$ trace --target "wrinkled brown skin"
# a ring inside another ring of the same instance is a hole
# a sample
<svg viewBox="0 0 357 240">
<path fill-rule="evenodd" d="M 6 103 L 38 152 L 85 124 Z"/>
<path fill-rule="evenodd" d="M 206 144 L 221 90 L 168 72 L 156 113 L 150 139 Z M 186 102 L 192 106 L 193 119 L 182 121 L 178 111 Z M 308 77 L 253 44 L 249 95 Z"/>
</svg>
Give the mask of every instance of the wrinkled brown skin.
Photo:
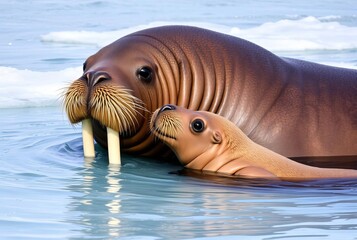
<svg viewBox="0 0 357 240">
<path fill-rule="evenodd" d="M 260 145 L 287 157 L 309 160 L 312 165 L 315 157 L 333 157 L 319 163 L 324 166 L 340 161 L 344 158 L 353 158 L 352 164 L 356 167 L 357 145 L 357 70 L 339 68 L 288 58 L 281 58 L 258 46 L 242 39 L 194 27 L 180 26 L 166 26 L 141 31 L 128 35 L 103 48 L 86 60 L 83 76 L 89 76 L 88 82 L 93 81 L 90 77 L 100 72 L 108 75 L 107 82 L 133 90 L 132 94 L 144 102 L 148 111 L 137 115 L 138 127 L 131 130 L 131 134 L 121 133 L 121 151 L 137 155 L 155 157 L 166 156 L 169 150 L 150 135 L 149 122 L 151 112 L 165 104 L 174 104 L 193 110 L 204 110 L 219 114 L 233 122 L 251 139 Z M 148 66 L 154 70 L 153 80 L 149 83 L 139 80 L 136 73 L 143 66 Z M 105 128 L 94 121 L 94 133 L 96 141 L 106 148 Z"/>
<path fill-rule="evenodd" d="M 234 124 L 228 120 L 218 115 L 205 111 L 194 111 L 171 105 L 165 105 L 160 109 L 156 110 L 153 115 L 151 121 L 151 128 L 153 133 L 173 150 L 181 163 L 187 168 L 207 172 L 253 178 L 264 178 L 286 180 L 306 180 L 336 178 L 357 178 L 357 170 L 347 169 L 325 168 L 314 167 L 298 163 L 272 151 L 255 143 L 249 138 Z M 203 125 L 202 130 L 196 131 L 193 123 L 199 119 Z"/>
</svg>

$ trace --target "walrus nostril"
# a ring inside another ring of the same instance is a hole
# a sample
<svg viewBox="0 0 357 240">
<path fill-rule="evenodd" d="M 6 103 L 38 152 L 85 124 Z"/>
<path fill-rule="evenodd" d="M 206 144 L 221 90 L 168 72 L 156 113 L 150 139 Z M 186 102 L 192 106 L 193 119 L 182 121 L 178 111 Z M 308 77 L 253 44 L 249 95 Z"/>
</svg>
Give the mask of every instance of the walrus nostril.
<svg viewBox="0 0 357 240">
<path fill-rule="evenodd" d="M 88 85 L 93 86 L 94 86 L 101 82 L 110 80 L 111 78 L 109 74 L 105 72 L 89 72 L 86 74 L 85 75 Z"/>
<path fill-rule="evenodd" d="M 164 105 L 160 110 L 160 112 L 162 112 L 168 110 L 174 110 L 177 108 L 173 105 L 167 104 L 168 105 Z"/>
</svg>

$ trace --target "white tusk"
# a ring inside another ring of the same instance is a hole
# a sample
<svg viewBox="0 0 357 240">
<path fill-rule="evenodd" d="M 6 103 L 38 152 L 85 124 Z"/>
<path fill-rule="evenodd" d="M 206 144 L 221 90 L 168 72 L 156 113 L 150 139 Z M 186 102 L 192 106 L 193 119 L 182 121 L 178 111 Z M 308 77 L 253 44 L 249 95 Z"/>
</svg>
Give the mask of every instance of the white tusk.
<svg viewBox="0 0 357 240">
<path fill-rule="evenodd" d="M 120 149 L 120 144 L 119 133 L 116 131 L 108 127 L 107 128 L 107 137 L 108 149 L 109 163 L 112 164 L 121 164 Z"/>
<path fill-rule="evenodd" d="M 94 142 L 92 126 L 91 121 L 90 119 L 84 119 L 82 122 L 82 133 L 83 145 L 84 157 L 95 157 Z"/>
</svg>

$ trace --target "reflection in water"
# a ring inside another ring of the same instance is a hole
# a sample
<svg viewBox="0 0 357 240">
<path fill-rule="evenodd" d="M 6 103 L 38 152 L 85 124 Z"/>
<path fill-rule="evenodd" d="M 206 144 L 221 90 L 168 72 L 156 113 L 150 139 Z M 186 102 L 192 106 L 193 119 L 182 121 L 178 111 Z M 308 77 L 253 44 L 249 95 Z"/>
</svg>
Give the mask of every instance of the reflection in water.
<svg viewBox="0 0 357 240">
<path fill-rule="evenodd" d="M 357 229 L 357 221 L 355 201 L 357 185 L 356 181 L 316 181 L 301 183 L 284 183 L 235 179 L 209 176 L 186 174 L 170 174 L 177 166 L 147 160 L 124 157 L 122 166 L 107 166 L 106 154 L 100 151 L 96 159 L 85 159 L 83 168 L 77 172 L 77 176 L 73 184 L 67 188 L 74 193 L 69 206 L 70 216 L 75 216 L 69 221 L 76 225 L 81 236 L 114 239 L 123 237 L 176 239 L 180 238 L 191 239 L 205 237 L 243 237 L 247 239 L 253 239 L 258 236 L 272 237 L 321 237 L 320 233 L 331 238 L 335 236 L 347 236 Z M 311 231 L 303 231 L 304 227 Z"/>
<path fill-rule="evenodd" d="M 108 223 L 108 232 L 109 236 L 114 237 L 119 237 L 120 235 L 120 226 L 121 220 L 117 217 L 113 217 L 116 216 L 120 213 L 121 208 L 120 189 L 122 188 L 120 182 L 121 180 L 119 174 L 120 176 L 120 167 L 119 165 L 115 165 L 113 166 L 109 166 L 108 170 L 108 174 L 106 177 L 108 186 L 107 188 L 107 192 L 113 194 L 113 199 L 109 201 L 106 205 L 107 208 L 108 206 L 108 210 L 111 214 L 115 215 L 113 216 L 109 216 Z"/>
<path fill-rule="evenodd" d="M 80 194 L 74 197 L 73 198 L 70 207 L 70 211 L 77 212 L 79 217 L 78 219 L 73 219 L 74 223 L 81 225 L 82 234 L 86 236 L 107 236 L 115 238 L 120 237 L 121 221 L 118 216 L 121 210 L 121 200 L 120 191 L 121 189 L 120 166 L 112 166 L 106 167 L 105 165 L 97 166 L 96 161 L 91 158 L 85 158 L 83 171 L 78 172 L 79 184 L 69 186 L 70 190 Z"/>
</svg>

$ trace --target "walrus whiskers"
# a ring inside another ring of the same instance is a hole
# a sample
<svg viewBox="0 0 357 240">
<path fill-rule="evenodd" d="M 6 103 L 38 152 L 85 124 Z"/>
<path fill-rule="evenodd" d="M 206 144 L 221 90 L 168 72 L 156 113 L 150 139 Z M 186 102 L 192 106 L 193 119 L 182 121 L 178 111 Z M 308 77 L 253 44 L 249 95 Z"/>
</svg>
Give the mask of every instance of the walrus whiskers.
<svg viewBox="0 0 357 240">
<path fill-rule="evenodd" d="M 88 116 L 87 111 L 87 107 L 86 98 L 88 90 L 87 86 L 84 82 L 80 80 L 75 80 L 69 87 L 64 89 L 64 92 L 62 96 L 63 100 L 63 105 L 69 119 L 72 124 L 82 121 L 82 133 L 83 147 L 84 157 L 95 157 L 94 142 L 93 132 L 91 120 Z"/>
<path fill-rule="evenodd" d="M 130 129 L 139 124 L 135 116 L 136 114 L 140 114 L 140 110 L 145 112 L 145 108 L 139 99 L 130 94 L 128 90 L 122 88 L 109 85 L 104 85 L 95 89 L 89 103 L 91 111 L 91 116 L 96 119 L 99 119 L 102 124 L 107 127 L 108 156 L 110 164 L 121 164 L 120 151 L 120 144 L 119 133 L 123 133 L 128 130 L 130 135 Z"/>
<path fill-rule="evenodd" d="M 72 124 L 77 123 L 88 117 L 87 110 L 87 105 L 86 98 L 88 90 L 87 86 L 84 82 L 80 80 L 75 80 L 69 87 L 65 89 L 65 93 L 63 95 L 63 105 L 69 119 L 69 120 Z"/>
<path fill-rule="evenodd" d="M 91 121 L 91 117 L 97 120 L 103 125 L 107 127 L 108 156 L 110 164 L 120 164 L 120 146 L 119 133 L 127 133 L 131 134 L 131 130 L 134 126 L 139 124 L 136 117 L 137 114 L 141 115 L 141 111 L 147 111 L 142 101 L 130 94 L 130 90 L 115 86 L 107 85 L 103 85 L 95 88 L 92 93 L 88 94 L 88 88 L 85 82 L 81 80 L 77 80 L 68 87 L 63 95 L 64 97 L 64 107 L 71 123 L 77 123 L 82 120 L 82 132 L 84 157 L 95 157 L 93 131 Z"/>
<path fill-rule="evenodd" d="M 130 135 L 130 129 L 139 124 L 136 118 L 136 114 L 141 114 L 140 111 L 146 111 L 145 107 L 139 99 L 130 94 L 130 91 L 119 87 L 109 85 L 105 85 L 99 87 L 95 89 L 89 103 L 92 117 L 99 120 L 103 125 L 111 128 L 121 133 L 128 131 Z"/>
</svg>

